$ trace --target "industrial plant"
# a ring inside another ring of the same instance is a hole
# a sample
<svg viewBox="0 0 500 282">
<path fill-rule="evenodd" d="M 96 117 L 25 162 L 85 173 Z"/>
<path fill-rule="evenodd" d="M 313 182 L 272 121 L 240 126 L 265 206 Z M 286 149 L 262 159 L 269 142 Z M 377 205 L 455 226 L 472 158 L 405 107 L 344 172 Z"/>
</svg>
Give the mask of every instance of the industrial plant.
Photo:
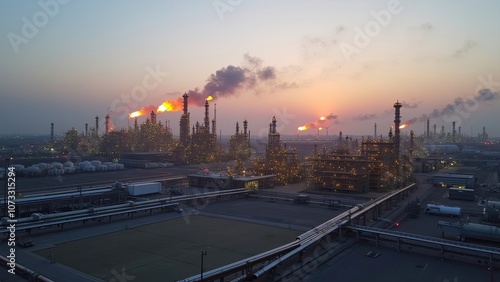
<svg viewBox="0 0 500 282">
<path fill-rule="evenodd" d="M 37 237 L 49 233 L 107 224 L 112 225 L 147 217 L 183 218 L 187 222 L 194 216 L 239 217 L 253 223 L 257 217 L 267 224 L 301 233 L 288 243 L 250 257 L 238 257 L 235 261 L 199 271 L 190 270 L 181 276 L 175 276 L 176 281 L 220 281 L 231 278 L 240 281 L 283 281 L 298 273 L 308 256 L 320 266 L 327 260 L 335 261 L 336 254 L 321 248 L 326 242 L 340 248 L 345 244 L 375 245 L 378 251 L 394 247 L 417 253 L 424 250 L 443 259 L 455 259 L 455 255 L 480 261 L 492 268 L 500 267 L 500 250 L 492 246 L 486 248 L 470 240 L 500 241 L 498 225 L 500 221 L 498 172 L 500 159 L 494 152 L 482 149 L 491 144 L 486 129 L 478 137 L 466 136 L 453 123 L 451 132 L 430 131 L 430 120 L 427 120 L 425 133 L 420 136 L 401 132 L 410 124 L 401 122 L 402 102 L 394 102 L 394 125 L 388 128 L 387 135 L 377 133 L 377 123 L 373 135 L 361 136 L 344 135 L 342 131 L 330 138 L 301 135 L 283 137 L 278 130 L 278 119 L 273 115 L 268 125 L 267 140 L 252 137 L 247 118 L 236 121 L 234 133 L 223 139 L 217 131 L 217 110 L 214 102 L 212 118 L 210 109 L 211 97 L 204 99 L 204 119 L 193 123 L 189 113 L 190 97 L 186 92 L 175 103 L 175 109 L 181 111 L 178 140 L 174 136 L 168 122 L 159 121 L 157 114 L 161 111 L 146 107 L 129 115 L 133 124 L 124 129 L 114 129 L 107 114 L 103 132 L 97 115 L 94 128 L 85 123 L 84 131 L 68 130 L 61 139 L 54 136 L 54 122 L 50 123 L 50 138 L 41 146 L 46 154 L 38 158 L 39 162 L 10 165 L 29 189 L 20 188 L 16 202 L 17 231 L 23 234 L 19 244 L 29 249 L 37 244 Z M 272 220 L 267 218 L 280 211 L 266 212 L 276 206 L 294 216 Z M 22 275 L 39 275 L 38 281 L 50 281 L 40 269 L 32 270 L 27 266 Z M 331 115 L 301 128 L 304 132 L 335 117 Z M 4 216 L 1 222 L 0 231 L 6 239 L 9 220 Z M 3 216 L 8 213 L 8 203 L 4 198 L 0 210 Z M 55 190 L 39 193 L 42 186 Z M 143 123 L 137 122 L 140 115 L 147 117 Z M 162 110 L 173 106 L 164 101 Z M 327 220 L 317 221 L 320 216 L 328 216 Z M 455 241 L 465 241 L 470 244 L 465 246 Z M 254 205 L 262 205 L 262 210 L 254 209 Z M 68 182 L 60 187 L 61 178 Z"/>
</svg>

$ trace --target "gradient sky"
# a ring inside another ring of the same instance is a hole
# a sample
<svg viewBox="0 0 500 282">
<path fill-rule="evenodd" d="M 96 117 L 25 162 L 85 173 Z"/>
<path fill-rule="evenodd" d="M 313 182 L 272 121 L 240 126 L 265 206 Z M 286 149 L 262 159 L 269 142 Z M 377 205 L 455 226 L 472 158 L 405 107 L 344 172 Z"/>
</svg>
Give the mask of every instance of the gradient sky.
<svg viewBox="0 0 500 282">
<path fill-rule="evenodd" d="M 403 119 L 420 118 L 437 110 L 438 114 L 430 122 L 450 132 L 453 119 L 462 127 L 462 133 L 478 135 L 484 125 L 490 136 L 500 136 L 499 110 L 500 72 L 500 1 L 404 1 L 270 1 L 266 0 L 142 1 L 68 1 L 42 0 L 38 1 L 0 1 L 0 89 L 1 113 L 0 134 L 49 134 L 52 121 L 57 135 L 74 127 L 83 132 L 85 122 L 94 127 L 96 114 L 101 118 L 101 129 L 109 108 L 114 128 L 128 127 L 125 108 L 131 112 L 148 105 L 159 105 L 166 99 L 176 99 L 183 93 L 196 88 L 203 89 L 210 75 L 227 66 L 249 67 L 244 54 L 262 60 L 262 67 L 271 67 L 275 75 L 271 81 L 238 88 L 233 92 L 212 102 L 210 114 L 213 118 L 213 102 L 217 103 L 218 128 L 224 135 L 234 133 L 235 122 L 247 118 L 252 135 L 265 135 L 272 116 L 276 115 L 281 134 L 296 134 L 298 127 L 330 114 L 337 117 L 328 121 L 330 134 L 368 135 L 373 133 L 373 124 L 378 123 L 378 133 L 386 135 L 394 118 L 392 105 L 398 100 L 405 103 L 402 111 Z M 142 96 L 132 95 L 133 90 L 141 86 L 152 70 L 162 73 L 156 81 L 150 79 L 150 89 Z M 169 120 L 177 136 L 180 111 L 158 114 L 158 120 Z M 191 122 L 203 121 L 203 107 L 190 106 Z M 489 88 L 492 94 L 487 100 L 476 99 L 478 89 Z M 423 133 L 426 123 L 418 121 L 408 127 L 418 134 Z M 450 108 L 457 98 L 474 101 L 474 105 L 464 102 Z M 45 10 L 40 3 L 49 3 Z"/>
</svg>

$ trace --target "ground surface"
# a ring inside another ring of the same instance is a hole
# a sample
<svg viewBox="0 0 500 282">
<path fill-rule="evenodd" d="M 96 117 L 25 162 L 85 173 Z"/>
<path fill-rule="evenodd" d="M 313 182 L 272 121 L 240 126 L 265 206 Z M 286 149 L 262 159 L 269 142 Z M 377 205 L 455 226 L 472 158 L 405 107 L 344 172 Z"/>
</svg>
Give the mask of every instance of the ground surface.
<svg viewBox="0 0 500 282">
<path fill-rule="evenodd" d="M 123 268 L 128 277 L 140 277 L 140 281 L 171 281 L 188 277 L 199 273 L 200 269 L 201 251 L 207 251 L 204 261 L 204 265 L 207 270 L 228 264 L 265 251 L 292 241 L 301 232 L 287 229 L 203 216 L 191 216 L 188 224 L 183 218 L 179 218 L 79 240 L 56 245 L 51 248 L 37 251 L 36 254 L 107 281 L 111 280 L 117 272 L 122 273 Z"/>
</svg>

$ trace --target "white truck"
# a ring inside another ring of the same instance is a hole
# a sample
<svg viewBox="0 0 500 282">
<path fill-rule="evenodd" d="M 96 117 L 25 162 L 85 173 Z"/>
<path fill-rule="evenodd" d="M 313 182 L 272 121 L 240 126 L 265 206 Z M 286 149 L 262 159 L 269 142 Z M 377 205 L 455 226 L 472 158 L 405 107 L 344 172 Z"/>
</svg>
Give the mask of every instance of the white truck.
<svg viewBox="0 0 500 282">
<path fill-rule="evenodd" d="M 136 183 L 128 184 L 127 187 L 128 195 L 131 196 L 140 196 L 144 195 L 160 193 L 161 191 L 161 183 L 159 182 L 149 182 L 145 183 Z"/>
<path fill-rule="evenodd" d="M 425 211 L 426 214 L 437 214 L 442 215 L 455 216 L 460 217 L 461 215 L 461 209 L 462 208 L 458 207 L 447 206 L 443 205 L 427 204 Z"/>
</svg>

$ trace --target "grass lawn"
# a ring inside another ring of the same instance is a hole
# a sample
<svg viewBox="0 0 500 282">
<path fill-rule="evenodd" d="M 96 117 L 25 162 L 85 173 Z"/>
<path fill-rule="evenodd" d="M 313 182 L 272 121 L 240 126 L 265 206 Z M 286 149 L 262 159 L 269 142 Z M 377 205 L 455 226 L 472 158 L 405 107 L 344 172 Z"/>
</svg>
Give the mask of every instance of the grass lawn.
<svg viewBox="0 0 500 282">
<path fill-rule="evenodd" d="M 171 281 L 188 277 L 200 273 L 200 267 L 201 251 L 207 251 L 204 261 L 205 271 L 254 255 L 284 244 L 294 240 L 297 235 L 304 232 L 224 219 L 200 216 L 190 216 L 188 225 L 184 218 L 179 218 L 166 221 L 61 244 L 34 253 L 106 281 L 121 281 L 126 275 L 127 281 Z"/>
</svg>

